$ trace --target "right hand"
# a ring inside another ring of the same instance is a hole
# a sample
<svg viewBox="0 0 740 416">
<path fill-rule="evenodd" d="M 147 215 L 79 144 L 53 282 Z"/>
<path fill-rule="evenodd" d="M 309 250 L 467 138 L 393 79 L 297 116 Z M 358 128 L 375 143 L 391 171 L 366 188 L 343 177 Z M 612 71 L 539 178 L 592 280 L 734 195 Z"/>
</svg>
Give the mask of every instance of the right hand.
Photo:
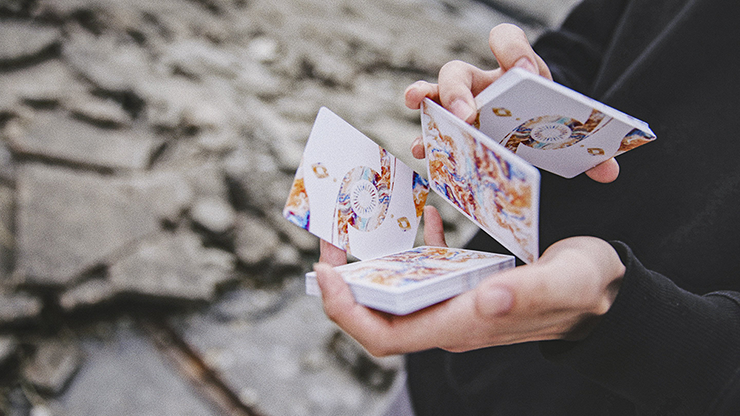
<svg viewBox="0 0 740 416">
<path fill-rule="evenodd" d="M 419 109 L 424 97 L 432 99 L 466 122 L 473 123 L 477 112 L 474 97 L 508 70 L 517 67 L 552 80 L 552 75 L 546 63 L 535 53 L 522 29 L 511 24 L 500 24 L 492 29 L 489 35 L 489 45 L 500 67 L 493 70 L 483 70 L 472 65 L 461 61 L 450 61 L 440 69 L 437 84 L 424 81 L 418 81 L 410 85 L 404 93 L 406 106 L 411 109 Z M 619 173 L 619 164 L 612 158 L 586 172 L 589 177 L 595 181 L 605 183 L 614 181 Z M 424 158 L 424 148 L 420 136 L 412 144 L 411 148 L 413 156 L 419 159 Z"/>
</svg>

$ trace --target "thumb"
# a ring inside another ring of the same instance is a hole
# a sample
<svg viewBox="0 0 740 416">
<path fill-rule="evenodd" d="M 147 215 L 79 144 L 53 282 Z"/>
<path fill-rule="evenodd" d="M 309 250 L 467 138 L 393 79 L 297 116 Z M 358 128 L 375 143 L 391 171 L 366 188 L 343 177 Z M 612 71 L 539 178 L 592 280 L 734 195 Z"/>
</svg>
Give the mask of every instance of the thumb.
<svg viewBox="0 0 740 416">
<path fill-rule="evenodd" d="M 549 69 L 545 63 L 535 52 L 531 46 L 524 31 L 520 28 L 511 24 L 502 24 L 493 28 L 489 35 L 489 45 L 501 68 L 506 71 L 514 67 L 518 67 L 547 78 L 552 79 Z"/>
<path fill-rule="evenodd" d="M 424 241 L 426 245 L 431 246 L 448 247 L 445 239 L 442 219 L 436 208 L 428 205 L 424 207 Z"/>
</svg>

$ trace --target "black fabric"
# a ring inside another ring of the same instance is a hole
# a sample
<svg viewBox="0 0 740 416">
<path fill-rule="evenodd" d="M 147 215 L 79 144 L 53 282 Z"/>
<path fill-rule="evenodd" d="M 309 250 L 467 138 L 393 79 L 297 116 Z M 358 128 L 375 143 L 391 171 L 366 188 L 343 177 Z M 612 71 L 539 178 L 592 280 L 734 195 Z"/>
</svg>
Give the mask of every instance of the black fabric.
<svg viewBox="0 0 740 416">
<path fill-rule="evenodd" d="M 659 139 L 618 157 L 622 174 L 613 184 L 597 184 L 583 175 L 570 180 L 542 172 L 540 227 L 541 249 L 571 235 L 594 235 L 613 242 L 629 269 L 613 307 L 586 340 L 573 343 L 556 341 L 490 348 L 461 354 L 432 350 L 407 356 L 411 396 L 417 415 L 740 415 L 740 239 L 737 234 L 740 228 L 740 130 L 735 127 L 740 109 L 740 3 L 728 0 L 587 0 L 574 9 L 560 30 L 543 35 L 534 47 L 550 66 L 556 80 L 648 122 Z M 506 250 L 481 232 L 468 244 L 471 248 L 502 252 Z"/>
</svg>

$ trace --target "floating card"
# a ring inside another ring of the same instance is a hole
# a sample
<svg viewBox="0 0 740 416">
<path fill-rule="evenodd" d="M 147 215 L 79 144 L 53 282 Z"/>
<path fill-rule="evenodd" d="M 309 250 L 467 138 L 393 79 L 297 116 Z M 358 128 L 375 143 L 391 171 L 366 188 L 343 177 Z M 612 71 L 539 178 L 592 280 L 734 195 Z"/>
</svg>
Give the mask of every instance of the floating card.
<svg viewBox="0 0 740 416">
<path fill-rule="evenodd" d="M 288 220 L 360 259 L 368 259 L 412 248 L 428 192 L 427 181 L 403 163 L 328 109 L 321 107 L 306 145 L 301 163 L 297 170 L 291 191 L 283 213 Z"/>
<path fill-rule="evenodd" d="M 423 246 L 374 259 L 344 265 L 335 268 L 348 283 L 357 302 L 375 309 L 399 315 L 404 315 L 437 303 L 473 288 L 486 277 L 498 271 L 514 267 L 514 260 L 513 256 L 468 250 L 440 247 Z M 315 272 L 306 273 L 307 294 L 320 295 Z"/>
<path fill-rule="evenodd" d="M 515 68 L 508 71 L 475 98 L 479 113 L 476 125 L 483 133 L 534 165 L 538 167 L 567 178 L 571 178 L 611 158 L 655 139 L 655 136 L 646 123 L 561 85 L 521 69 Z"/>
<path fill-rule="evenodd" d="M 518 257 L 528 264 L 534 262 L 539 256 L 539 202 L 540 174 L 536 168 L 429 99 L 425 99 L 422 104 L 421 118 L 430 187 L 460 210 L 464 214 Z"/>
</svg>

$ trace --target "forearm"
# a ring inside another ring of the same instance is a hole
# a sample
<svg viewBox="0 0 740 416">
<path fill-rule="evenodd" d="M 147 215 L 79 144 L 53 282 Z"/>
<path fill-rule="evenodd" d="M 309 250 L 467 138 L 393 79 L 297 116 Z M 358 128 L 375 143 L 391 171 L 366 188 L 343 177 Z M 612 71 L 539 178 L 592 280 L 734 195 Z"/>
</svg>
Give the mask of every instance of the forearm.
<svg viewBox="0 0 740 416">
<path fill-rule="evenodd" d="M 570 365 L 581 373 L 629 399 L 636 404 L 639 414 L 658 414 L 668 410 L 681 414 L 694 415 L 705 414 L 727 391 L 740 367 L 740 294 L 732 292 L 699 296 L 683 291 L 666 278 L 644 268 L 626 247 L 620 244 L 614 244 L 627 268 L 620 291 L 612 307 L 599 324 L 587 338 L 579 342 L 543 342 L 540 347 L 548 359 Z"/>
</svg>

